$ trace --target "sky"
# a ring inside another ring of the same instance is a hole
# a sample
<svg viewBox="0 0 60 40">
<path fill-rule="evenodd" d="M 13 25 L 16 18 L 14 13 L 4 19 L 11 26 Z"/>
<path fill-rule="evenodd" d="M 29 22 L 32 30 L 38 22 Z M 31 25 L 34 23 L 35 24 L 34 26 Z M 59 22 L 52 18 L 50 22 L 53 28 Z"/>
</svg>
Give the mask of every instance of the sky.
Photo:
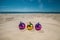
<svg viewBox="0 0 60 40">
<path fill-rule="evenodd" d="M 60 12 L 60 0 L 0 0 L 0 12 Z"/>
</svg>

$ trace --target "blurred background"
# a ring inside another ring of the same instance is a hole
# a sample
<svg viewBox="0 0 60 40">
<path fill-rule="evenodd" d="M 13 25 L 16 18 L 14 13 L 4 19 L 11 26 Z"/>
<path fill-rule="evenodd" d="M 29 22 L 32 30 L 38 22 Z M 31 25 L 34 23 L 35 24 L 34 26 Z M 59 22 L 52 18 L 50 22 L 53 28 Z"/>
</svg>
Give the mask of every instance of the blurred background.
<svg viewBox="0 0 60 40">
<path fill-rule="evenodd" d="M 0 12 L 60 12 L 60 0 L 0 0 Z"/>
</svg>

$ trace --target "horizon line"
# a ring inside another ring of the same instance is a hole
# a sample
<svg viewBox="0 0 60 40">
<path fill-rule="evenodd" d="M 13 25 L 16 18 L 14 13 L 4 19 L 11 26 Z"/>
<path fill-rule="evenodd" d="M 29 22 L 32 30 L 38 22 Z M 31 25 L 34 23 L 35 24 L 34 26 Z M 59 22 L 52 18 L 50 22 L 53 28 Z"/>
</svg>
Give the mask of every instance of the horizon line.
<svg viewBox="0 0 60 40">
<path fill-rule="evenodd" d="M 3 14 L 8 13 L 51 13 L 55 14 L 57 14 L 55 13 L 60 14 L 60 12 L 0 12 L 0 14 L 3 13 Z"/>
</svg>

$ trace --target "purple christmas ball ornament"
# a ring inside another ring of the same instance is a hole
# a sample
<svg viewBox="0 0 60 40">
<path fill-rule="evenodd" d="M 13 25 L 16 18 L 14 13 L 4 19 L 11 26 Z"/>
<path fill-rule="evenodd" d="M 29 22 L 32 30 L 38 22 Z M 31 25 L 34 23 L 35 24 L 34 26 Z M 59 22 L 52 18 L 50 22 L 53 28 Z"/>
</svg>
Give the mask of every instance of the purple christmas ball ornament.
<svg viewBox="0 0 60 40">
<path fill-rule="evenodd" d="M 42 27 L 40 23 L 38 23 L 35 25 L 35 29 L 38 31 L 41 30 Z"/>
<path fill-rule="evenodd" d="M 25 29 L 25 23 L 21 22 L 20 21 L 19 28 L 21 30 Z"/>
</svg>

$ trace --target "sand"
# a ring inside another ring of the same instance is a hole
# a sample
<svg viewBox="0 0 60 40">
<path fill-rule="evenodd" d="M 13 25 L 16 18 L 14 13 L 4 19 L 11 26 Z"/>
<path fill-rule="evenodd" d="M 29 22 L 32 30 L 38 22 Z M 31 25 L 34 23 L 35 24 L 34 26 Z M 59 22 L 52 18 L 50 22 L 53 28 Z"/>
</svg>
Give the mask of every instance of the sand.
<svg viewBox="0 0 60 40">
<path fill-rule="evenodd" d="M 60 40 L 60 14 L 0 14 L 0 40 Z M 37 31 L 34 29 L 30 31 L 26 29 L 28 28 L 26 28 L 23 30 L 19 30 L 18 26 L 21 20 L 23 22 L 27 25 L 29 22 L 32 22 L 34 26 L 38 21 L 42 26 L 42 29 L 39 31 Z"/>
</svg>

